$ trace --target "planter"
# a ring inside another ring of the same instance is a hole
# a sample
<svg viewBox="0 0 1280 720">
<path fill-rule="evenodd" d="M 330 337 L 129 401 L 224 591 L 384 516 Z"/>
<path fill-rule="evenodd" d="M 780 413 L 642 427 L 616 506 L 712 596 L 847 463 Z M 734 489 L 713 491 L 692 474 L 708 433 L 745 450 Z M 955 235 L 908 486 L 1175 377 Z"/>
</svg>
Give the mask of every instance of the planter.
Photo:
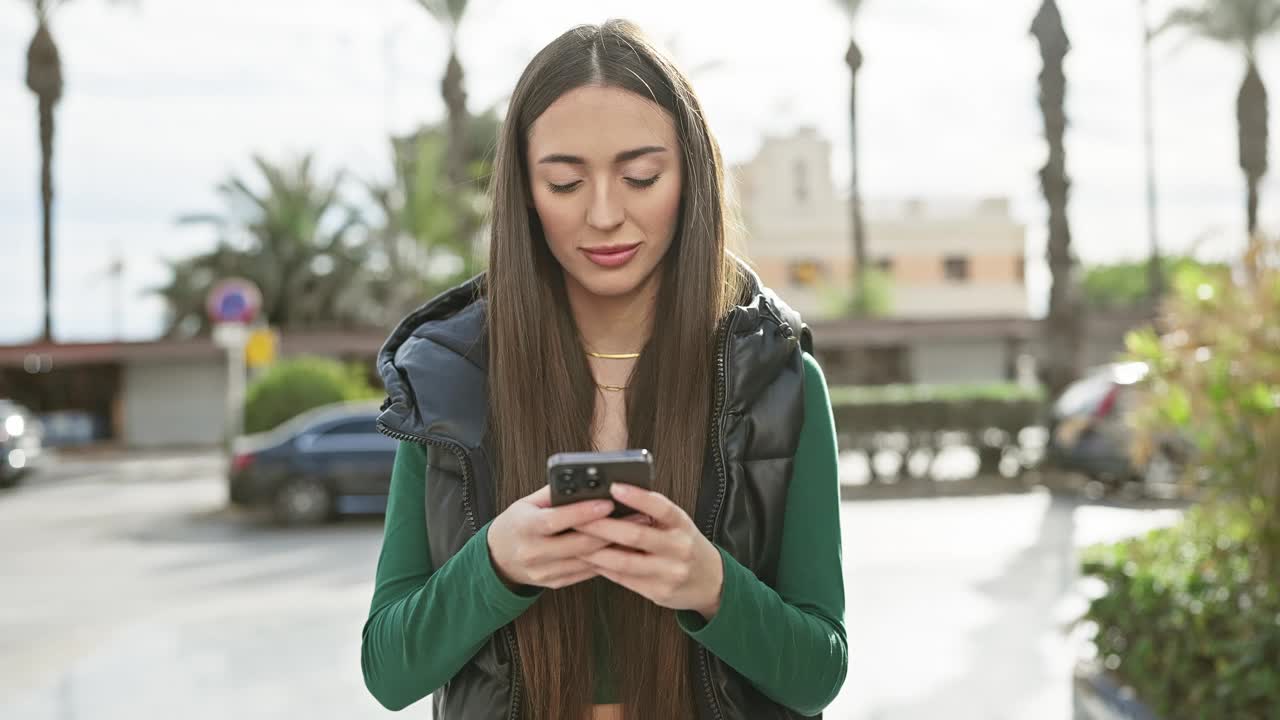
<svg viewBox="0 0 1280 720">
<path fill-rule="evenodd" d="M 1075 669 L 1073 681 L 1073 720 L 1159 720 L 1158 716 L 1135 697 L 1132 690 L 1119 684 L 1112 675 L 1095 666 L 1082 664 Z"/>
</svg>

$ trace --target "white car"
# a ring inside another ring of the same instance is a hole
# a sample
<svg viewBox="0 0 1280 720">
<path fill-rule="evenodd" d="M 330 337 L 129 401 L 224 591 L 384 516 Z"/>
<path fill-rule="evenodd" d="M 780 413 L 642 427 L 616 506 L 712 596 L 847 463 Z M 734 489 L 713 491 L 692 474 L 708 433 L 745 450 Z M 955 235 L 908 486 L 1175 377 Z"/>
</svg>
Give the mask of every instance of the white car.
<svg viewBox="0 0 1280 720">
<path fill-rule="evenodd" d="M 39 423 L 27 409 L 13 401 L 0 398 L 0 488 L 15 485 L 21 477 L 27 473 L 38 460 L 42 450 L 41 431 Z"/>
<path fill-rule="evenodd" d="M 1149 373 L 1148 367 L 1139 361 L 1110 364 L 1093 370 L 1067 388 L 1052 409 L 1049 426 L 1050 436 L 1046 459 L 1051 466 L 1079 472 L 1108 486 L 1119 487 L 1131 481 L 1148 485 L 1170 485 L 1178 480 L 1191 451 L 1189 442 L 1173 433 L 1160 436 L 1151 447 L 1138 442 L 1127 418 L 1136 401 L 1135 390 L 1141 386 Z"/>
</svg>

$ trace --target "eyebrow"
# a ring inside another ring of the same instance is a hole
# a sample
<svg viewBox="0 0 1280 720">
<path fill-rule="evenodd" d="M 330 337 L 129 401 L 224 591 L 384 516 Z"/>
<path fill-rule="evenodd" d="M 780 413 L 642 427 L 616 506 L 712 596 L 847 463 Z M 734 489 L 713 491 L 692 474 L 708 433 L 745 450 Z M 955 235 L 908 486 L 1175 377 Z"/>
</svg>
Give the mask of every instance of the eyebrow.
<svg viewBox="0 0 1280 720">
<path fill-rule="evenodd" d="M 652 153 L 667 152 L 667 148 L 660 146 L 645 146 L 618 153 L 614 159 L 615 163 L 622 163 Z M 537 164 L 560 163 L 579 165 L 585 165 L 586 161 L 582 157 L 558 153 L 545 156 L 539 160 Z"/>
</svg>

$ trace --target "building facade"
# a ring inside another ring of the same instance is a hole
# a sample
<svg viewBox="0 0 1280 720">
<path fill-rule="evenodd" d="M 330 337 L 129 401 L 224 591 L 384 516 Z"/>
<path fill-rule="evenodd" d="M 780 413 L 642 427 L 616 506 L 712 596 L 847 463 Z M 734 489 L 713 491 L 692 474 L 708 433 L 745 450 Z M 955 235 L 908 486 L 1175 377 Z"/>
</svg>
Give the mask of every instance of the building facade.
<svg viewBox="0 0 1280 720">
<path fill-rule="evenodd" d="M 226 353 L 207 337 L 193 339 L 98 343 L 40 343 L 0 346 L 0 398 L 10 398 L 31 409 L 45 424 L 51 444 L 65 446 L 106 443 L 132 448 L 208 447 L 221 443 L 226 435 L 228 367 Z M 284 334 L 280 339 L 280 357 L 312 355 L 359 363 L 368 369 L 370 384 L 378 386 L 373 360 L 385 337 L 383 333 L 313 332 Z"/>
<path fill-rule="evenodd" d="M 1025 228 L 1010 216 L 1007 198 L 980 198 L 971 200 L 908 200 L 865 204 L 864 213 L 869 261 L 886 283 L 889 316 L 909 318 L 984 317 L 1027 317 L 1028 306 L 1024 282 Z M 745 234 L 739 245 L 766 282 L 807 318 L 837 317 L 850 294 L 852 272 L 849 201 L 835 189 L 830 172 L 830 143 L 811 129 L 803 129 L 788 137 L 767 137 L 755 158 L 734 169 L 734 191 Z"/>
</svg>

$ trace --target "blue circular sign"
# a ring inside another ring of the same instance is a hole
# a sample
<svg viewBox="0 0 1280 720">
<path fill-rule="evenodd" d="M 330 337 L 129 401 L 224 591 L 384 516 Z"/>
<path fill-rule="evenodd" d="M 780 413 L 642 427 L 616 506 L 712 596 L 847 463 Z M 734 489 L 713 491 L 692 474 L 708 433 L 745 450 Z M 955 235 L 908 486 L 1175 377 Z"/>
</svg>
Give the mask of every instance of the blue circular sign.
<svg viewBox="0 0 1280 720">
<path fill-rule="evenodd" d="M 249 281 L 238 278 L 228 278 L 217 283 L 211 290 L 207 299 L 206 309 L 211 320 L 215 323 L 240 323 L 247 324 L 253 321 L 261 305 L 261 295 L 257 287 Z"/>
</svg>

